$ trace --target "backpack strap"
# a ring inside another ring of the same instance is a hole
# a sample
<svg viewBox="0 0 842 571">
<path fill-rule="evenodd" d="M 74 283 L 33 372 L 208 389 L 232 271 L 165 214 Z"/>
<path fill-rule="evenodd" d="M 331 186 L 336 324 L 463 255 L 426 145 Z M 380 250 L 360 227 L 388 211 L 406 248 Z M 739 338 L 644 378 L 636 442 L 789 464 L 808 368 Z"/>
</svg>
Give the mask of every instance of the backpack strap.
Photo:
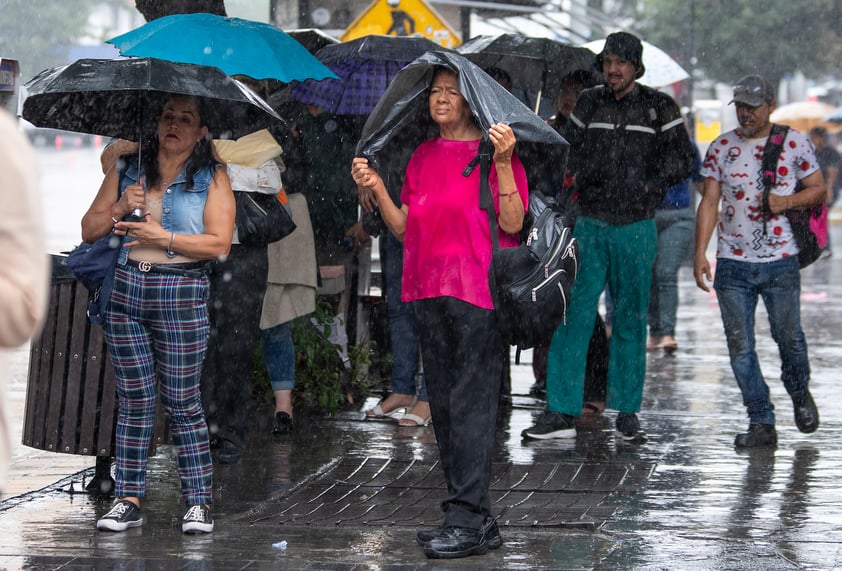
<svg viewBox="0 0 842 571">
<path fill-rule="evenodd" d="M 769 205 L 769 195 L 771 190 L 775 185 L 777 173 L 777 166 L 781 153 L 784 141 L 789 131 L 789 127 L 784 125 L 776 124 L 772 124 L 772 128 L 770 134 L 764 147 L 761 166 L 761 178 L 763 185 L 762 207 L 763 215 L 763 235 L 767 236 L 767 220 L 772 215 Z"/>
<path fill-rule="evenodd" d="M 495 209 L 490 189 L 489 180 L 492 153 L 490 140 L 483 138 L 480 143 L 477 156 L 466 166 L 462 173 L 465 177 L 469 176 L 479 162 L 480 168 L 479 208 L 487 210 L 492 244 L 492 255 L 499 250 L 499 243 Z M 493 261 L 489 273 L 489 285 L 493 300 L 497 298 L 495 294 L 497 287 Z"/>
<path fill-rule="evenodd" d="M 466 177 L 469 176 L 478 163 L 480 166 L 480 178 L 479 207 L 487 211 L 489 219 L 489 226 L 491 231 L 492 251 L 495 252 L 499 249 L 499 243 L 495 211 L 493 200 L 490 189 L 489 180 L 492 155 L 492 145 L 489 139 L 483 138 L 480 143 L 477 156 L 467 165 L 462 174 Z"/>
</svg>

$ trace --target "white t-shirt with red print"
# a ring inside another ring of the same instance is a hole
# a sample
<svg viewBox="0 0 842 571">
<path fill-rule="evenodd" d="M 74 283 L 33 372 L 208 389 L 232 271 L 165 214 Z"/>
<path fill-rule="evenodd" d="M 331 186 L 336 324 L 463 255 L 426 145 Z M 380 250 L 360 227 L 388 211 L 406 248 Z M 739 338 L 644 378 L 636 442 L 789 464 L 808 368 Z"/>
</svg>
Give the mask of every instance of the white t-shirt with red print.
<svg viewBox="0 0 842 571">
<path fill-rule="evenodd" d="M 752 262 L 770 262 L 797 255 L 799 250 L 795 242 L 787 217 L 783 214 L 768 216 L 765 235 L 762 211 L 762 158 L 766 138 L 746 139 L 736 129 L 721 135 L 709 145 L 701 171 L 702 176 L 719 181 L 722 196 L 718 226 L 717 257 Z M 798 179 L 803 179 L 820 168 L 810 141 L 805 135 L 789 129 L 778 163 L 777 179 L 771 193 L 782 196 L 794 194 Z"/>
</svg>

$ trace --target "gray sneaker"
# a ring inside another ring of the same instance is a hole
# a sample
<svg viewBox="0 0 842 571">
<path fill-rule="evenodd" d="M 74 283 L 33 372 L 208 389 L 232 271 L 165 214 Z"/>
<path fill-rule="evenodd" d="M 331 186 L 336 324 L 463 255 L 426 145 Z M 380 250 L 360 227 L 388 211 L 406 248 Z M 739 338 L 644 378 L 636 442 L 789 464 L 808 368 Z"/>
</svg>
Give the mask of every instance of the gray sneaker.
<svg viewBox="0 0 842 571">
<path fill-rule="evenodd" d="M 140 527 L 143 523 L 143 517 L 140 509 L 131 502 L 126 500 L 119 500 L 114 504 L 109 512 L 97 521 L 96 527 L 99 530 L 121 532 L 132 527 Z"/>
<path fill-rule="evenodd" d="M 522 438 L 544 439 L 565 438 L 574 438 L 576 434 L 574 419 L 572 416 L 552 411 L 546 411 L 541 417 L 535 425 L 522 431 Z"/>
<path fill-rule="evenodd" d="M 204 505 L 194 505 L 189 507 L 182 521 L 182 529 L 183 533 L 209 533 L 213 531 L 214 526 L 214 522 L 208 507 Z"/>
</svg>

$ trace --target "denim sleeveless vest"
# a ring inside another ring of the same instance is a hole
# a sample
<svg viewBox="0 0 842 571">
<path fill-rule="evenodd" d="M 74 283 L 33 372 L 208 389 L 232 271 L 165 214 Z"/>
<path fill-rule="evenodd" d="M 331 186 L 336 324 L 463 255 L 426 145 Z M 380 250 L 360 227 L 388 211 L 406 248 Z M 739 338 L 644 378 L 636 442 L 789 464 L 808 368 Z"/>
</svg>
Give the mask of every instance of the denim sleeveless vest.
<svg viewBox="0 0 842 571">
<path fill-rule="evenodd" d="M 162 227 L 167 230 L 179 234 L 204 234 L 203 216 L 209 187 L 213 179 L 215 167 L 205 166 L 194 174 L 193 188 L 187 188 L 186 174 L 184 168 L 164 192 L 162 199 Z M 125 172 L 120 178 L 120 184 L 119 195 L 121 196 L 126 187 L 137 182 L 140 174 L 137 163 L 137 155 L 128 160 Z M 125 264 L 128 258 L 128 248 L 122 246 L 117 263 L 121 265 Z"/>
</svg>

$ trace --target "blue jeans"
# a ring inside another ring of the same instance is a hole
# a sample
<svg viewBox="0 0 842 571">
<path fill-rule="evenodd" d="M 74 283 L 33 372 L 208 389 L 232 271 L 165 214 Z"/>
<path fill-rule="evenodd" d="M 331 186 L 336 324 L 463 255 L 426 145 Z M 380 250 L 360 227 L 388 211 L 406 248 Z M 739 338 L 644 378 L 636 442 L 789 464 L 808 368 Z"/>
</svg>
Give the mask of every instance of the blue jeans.
<svg viewBox="0 0 842 571">
<path fill-rule="evenodd" d="M 418 337 L 415 314 L 411 304 L 401 302 L 403 251 L 403 245 L 390 232 L 384 232 L 383 268 L 392 354 L 392 393 L 416 396 L 416 372 L 418 368 Z M 418 400 L 428 402 L 426 383 L 422 372 L 420 386 L 417 392 Z"/>
<path fill-rule="evenodd" d="M 648 314 L 649 335 L 653 337 L 674 336 L 675 332 L 678 297 L 677 272 L 688 254 L 688 249 L 694 235 L 694 216 L 692 210 L 685 208 L 674 210 L 658 210 L 655 214 L 657 233 L 657 253 L 654 265 Z"/>
<path fill-rule="evenodd" d="M 261 331 L 261 337 L 264 360 L 267 369 L 272 391 L 294 390 L 295 366 L 295 356 L 294 347 L 291 335 L 291 326 L 289 321 Z"/>
<path fill-rule="evenodd" d="M 772 337 L 778 346 L 781 359 L 781 379 L 789 395 L 794 399 L 803 396 L 808 389 L 810 370 L 806 341 L 800 324 L 800 276 L 797 256 L 766 263 L 754 263 L 718 258 L 715 274 L 714 284 L 720 307 L 732 368 L 742 395 L 751 423 L 774 424 L 775 418 L 768 387 L 761 371 L 755 347 L 755 312 L 759 295 L 763 300 L 767 311 Z"/>
</svg>

